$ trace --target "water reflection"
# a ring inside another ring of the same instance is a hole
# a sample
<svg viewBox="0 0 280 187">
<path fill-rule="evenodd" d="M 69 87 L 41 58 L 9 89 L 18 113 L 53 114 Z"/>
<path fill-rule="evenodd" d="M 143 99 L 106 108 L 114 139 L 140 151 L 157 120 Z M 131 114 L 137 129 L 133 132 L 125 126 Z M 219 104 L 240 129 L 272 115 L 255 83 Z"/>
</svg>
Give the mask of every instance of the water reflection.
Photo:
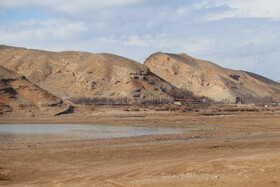
<svg viewBox="0 0 280 187">
<path fill-rule="evenodd" d="M 148 135 L 165 134 L 177 134 L 181 133 L 181 129 L 171 128 L 147 127 L 130 127 L 108 126 L 86 125 L 58 124 L 54 125 L 52 124 L 32 125 L 22 124 L 17 125 L 0 125 L 0 144 L 19 143 L 28 143 L 51 142 L 73 140 L 97 139 L 102 138 L 113 138 L 128 137 Z"/>
</svg>

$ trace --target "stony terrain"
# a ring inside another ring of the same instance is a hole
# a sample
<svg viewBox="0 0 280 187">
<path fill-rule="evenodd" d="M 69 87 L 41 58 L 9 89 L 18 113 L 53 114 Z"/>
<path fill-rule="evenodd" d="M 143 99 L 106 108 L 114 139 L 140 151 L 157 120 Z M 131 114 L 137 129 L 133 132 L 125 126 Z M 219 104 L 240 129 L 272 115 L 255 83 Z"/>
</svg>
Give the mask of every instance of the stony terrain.
<svg viewBox="0 0 280 187">
<path fill-rule="evenodd" d="M 144 65 L 120 56 L 109 54 L 94 54 L 82 52 L 51 52 L 36 50 L 30 50 L 23 48 L 0 46 L 0 65 L 24 75 L 32 82 L 61 98 L 80 97 L 123 97 L 147 99 L 160 98 L 158 97 L 169 98 L 168 91 L 174 87 L 149 71 L 149 69 Z"/>
<path fill-rule="evenodd" d="M 242 97 L 246 100 L 260 100 L 271 97 L 277 100 L 280 96 L 280 84 L 259 75 L 247 72 L 228 69 L 226 69 L 208 61 L 200 60 L 184 54 L 155 53 L 145 60 L 144 64 L 148 66 L 152 72 L 156 74 L 168 82 L 180 88 L 183 88 L 188 90 L 199 96 L 205 96 L 217 101 L 228 101 L 235 102 L 236 97 Z"/>
<path fill-rule="evenodd" d="M 28 115 L 32 116 L 38 113 L 42 115 L 57 115 L 62 113 L 66 113 L 70 111 L 72 106 L 68 103 L 63 102 L 63 100 L 56 96 L 46 91 L 35 85 L 29 81 L 23 76 L 5 68 L 2 66 L 0 66 L 0 114 L 9 112 L 13 112 L 22 113 L 28 116 Z"/>
</svg>

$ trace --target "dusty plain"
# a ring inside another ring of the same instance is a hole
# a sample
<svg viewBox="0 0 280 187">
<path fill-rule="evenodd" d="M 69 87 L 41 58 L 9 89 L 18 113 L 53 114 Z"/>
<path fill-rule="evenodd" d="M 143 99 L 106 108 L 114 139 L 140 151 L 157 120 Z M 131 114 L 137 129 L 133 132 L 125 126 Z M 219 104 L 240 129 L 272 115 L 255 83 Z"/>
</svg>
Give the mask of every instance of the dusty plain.
<svg viewBox="0 0 280 187">
<path fill-rule="evenodd" d="M 155 126 L 181 128 L 185 128 L 185 133 L 174 135 L 159 135 L 123 138 L 74 141 L 66 141 L 50 143 L 30 144 L 16 144 L 0 145 L 0 186 L 280 186 L 280 112 L 253 112 L 231 113 L 214 116 L 207 116 L 202 113 L 189 112 L 183 113 L 166 111 L 162 112 L 149 111 L 127 112 L 114 108 L 109 109 L 103 108 L 98 108 L 89 115 L 83 115 L 82 111 L 67 115 L 49 118 L 27 117 L 1 116 L 0 124 L 26 123 L 35 125 L 39 123 L 54 124 L 60 123 L 109 125 L 122 126 Z"/>
</svg>

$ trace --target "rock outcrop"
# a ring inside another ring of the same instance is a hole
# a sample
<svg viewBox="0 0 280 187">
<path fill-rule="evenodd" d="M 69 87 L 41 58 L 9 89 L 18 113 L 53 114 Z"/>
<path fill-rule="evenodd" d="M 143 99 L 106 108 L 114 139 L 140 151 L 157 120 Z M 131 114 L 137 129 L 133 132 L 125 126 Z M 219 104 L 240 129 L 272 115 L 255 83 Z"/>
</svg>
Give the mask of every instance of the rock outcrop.
<svg viewBox="0 0 280 187">
<path fill-rule="evenodd" d="M 23 76 L 8 69 L 0 65 L 0 114 L 11 112 L 21 112 L 27 115 L 34 115 L 37 113 L 49 115 L 56 115 L 69 110 L 72 106 L 68 103 L 66 103 L 61 99 L 33 84 L 29 81 Z"/>
<path fill-rule="evenodd" d="M 0 65 L 10 69 L 27 77 L 32 82 L 44 89 L 55 95 L 65 99 L 68 99 L 72 97 L 108 97 L 112 98 L 117 97 L 125 97 L 139 99 L 160 98 L 169 98 L 168 90 L 175 89 L 175 87 L 155 75 L 144 65 L 123 57 L 105 53 L 101 54 L 94 54 L 83 52 L 51 52 L 3 46 L 0 49 Z"/>
<path fill-rule="evenodd" d="M 160 53 L 161 52 L 153 54 L 143 63 L 149 67 L 151 71 L 176 87 L 186 89 L 190 91 L 195 95 L 208 97 L 216 101 L 224 101 L 235 102 L 236 97 L 243 97 L 244 100 L 251 101 L 258 101 L 271 98 L 277 100 L 280 96 L 280 84 L 261 76 L 252 73 L 227 69 L 221 67 L 211 62 L 197 59 L 184 54 L 176 54 Z"/>
</svg>

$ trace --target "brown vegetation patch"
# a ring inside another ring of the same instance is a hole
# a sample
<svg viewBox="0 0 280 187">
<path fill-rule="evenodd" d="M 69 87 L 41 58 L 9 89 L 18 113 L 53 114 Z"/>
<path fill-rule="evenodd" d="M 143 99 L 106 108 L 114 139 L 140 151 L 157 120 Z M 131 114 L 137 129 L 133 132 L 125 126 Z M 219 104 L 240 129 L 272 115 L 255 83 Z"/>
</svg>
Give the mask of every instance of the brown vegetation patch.
<svg viewBox="0 0 280 187">
<path fill-rule="evenodd" d="M 130 111 L 128 107 L 125 107 L 121 110 L 124 111 Z"/>
<path fill-rule="evenodd" d="M 131 109 L 129 110 L 134 111 L 140 111 L 140 108 L 138 107 L 131 107 Z"/>
</svg>

